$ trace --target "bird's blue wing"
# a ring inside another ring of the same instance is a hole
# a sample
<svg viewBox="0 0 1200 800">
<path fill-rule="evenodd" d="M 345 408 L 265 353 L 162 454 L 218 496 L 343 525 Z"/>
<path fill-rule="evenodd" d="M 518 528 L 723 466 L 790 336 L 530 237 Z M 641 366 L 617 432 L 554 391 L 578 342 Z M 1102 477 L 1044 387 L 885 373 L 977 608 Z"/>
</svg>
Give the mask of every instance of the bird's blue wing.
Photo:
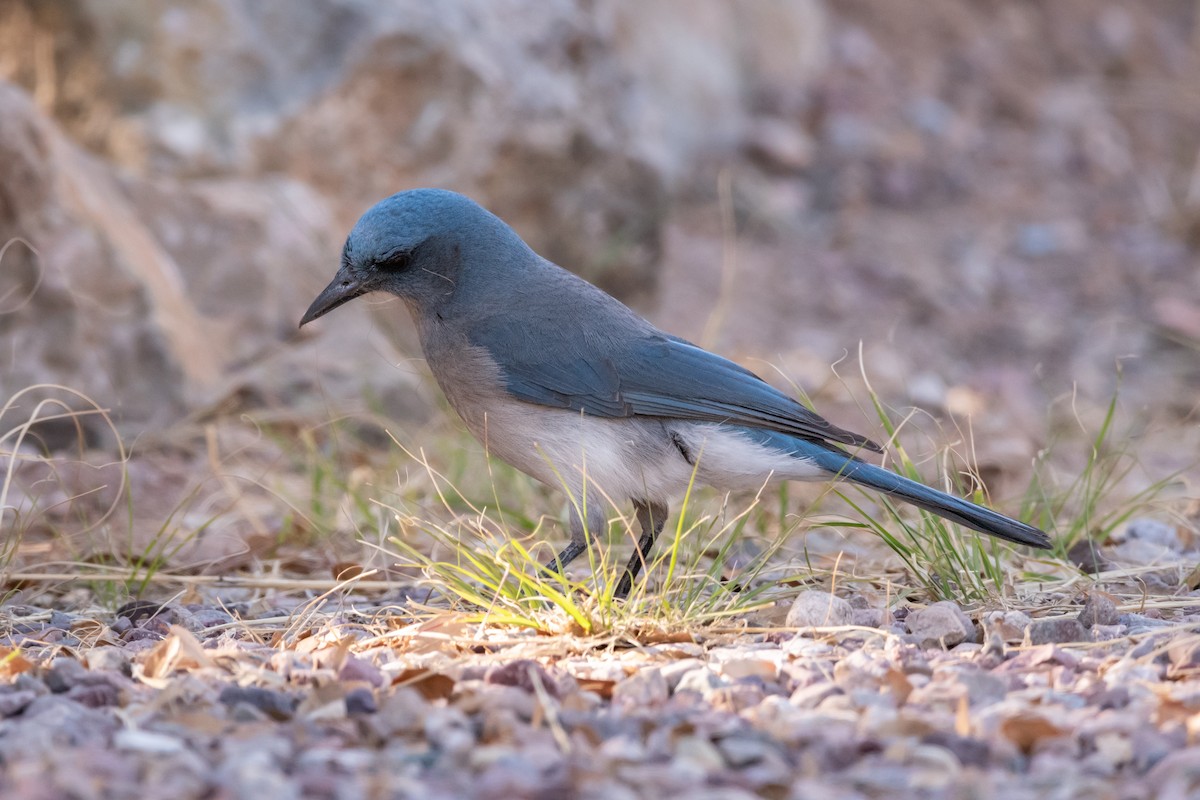
<svg viewBox="0 0 1200 800">
<path fill-rule="evenodd" d="M 612 330 L 582 326 L 567 330 L 543 330 L 536 318 L 526 318 L 520 325 L 498 316 L 475 324 L 470 334 L 471 343 L 487 349 L 503 374 L 508 393 L 523 401 L 610 418 L 641 416 L 730 423 L 776 431 L 799 437 L 879 450 L 878 445 L 857 434 L 838 428 L 741 366 L 676 337 L 666 335 L 645 323 L 635 328 L 615 324 Z"/>
</svg>

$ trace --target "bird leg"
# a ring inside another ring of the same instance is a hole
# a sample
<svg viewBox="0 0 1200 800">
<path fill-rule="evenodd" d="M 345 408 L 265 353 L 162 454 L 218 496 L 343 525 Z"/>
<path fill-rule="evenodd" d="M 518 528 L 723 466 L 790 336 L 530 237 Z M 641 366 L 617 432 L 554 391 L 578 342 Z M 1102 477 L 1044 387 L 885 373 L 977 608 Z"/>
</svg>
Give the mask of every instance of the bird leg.
<svg viewBox="0 0 1200 800">
<path fill-rule="evenodd" d="M 543 577 L 553 578 L 557 574 L 565 574 L 565 569 L 570 562 L 586 551 L 591 541 L 607 529 L 607 522 L 603 504 L 594 498 L 586 497 L 578 503 L 572 503 L 569 508 L 570 516 L 569 525 L 570 541 L 555 557 L 543 565 Z"/>
<path fill-rule="evenodd" d="M 568 564 L 587 549 L 587 540 L 581 541 L 573 538 L 558 554 L 543 566 L 543 572 L 549 575 L 562 574 Z"/>
<path fill-rule="evenodd" d="M 649 503 L 635 500 L 634 505 L 637 519 L 640 525 L 642 533 L 623 575 L 614 592 L 614 597 L 626 597 L 632 588 L 633 582 L 647 561 L 655 540 L 662 530 L 669 512 L 668 508 L 665 504 Z"/>
</svg>

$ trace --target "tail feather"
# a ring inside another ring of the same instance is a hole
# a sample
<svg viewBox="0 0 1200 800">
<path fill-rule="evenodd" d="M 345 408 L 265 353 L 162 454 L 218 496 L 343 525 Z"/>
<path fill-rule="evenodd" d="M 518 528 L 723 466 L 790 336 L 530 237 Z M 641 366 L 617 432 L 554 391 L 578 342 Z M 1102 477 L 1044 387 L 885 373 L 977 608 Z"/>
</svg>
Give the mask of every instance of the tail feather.
<svg viewBox="0 0 1200 800">
<path fill-rule="evenodd" d="M 913 481 L 889 470 L 861 461 L 835 450 L 822 449 L 820 453 L 806 452 L 806 457 L 842 479 L 874 489 L 977 531 L 1017 543 L 1045 549 L 1051 546 L 1050 538 L 1041 530 L 971 502 Z"/>
</svg>

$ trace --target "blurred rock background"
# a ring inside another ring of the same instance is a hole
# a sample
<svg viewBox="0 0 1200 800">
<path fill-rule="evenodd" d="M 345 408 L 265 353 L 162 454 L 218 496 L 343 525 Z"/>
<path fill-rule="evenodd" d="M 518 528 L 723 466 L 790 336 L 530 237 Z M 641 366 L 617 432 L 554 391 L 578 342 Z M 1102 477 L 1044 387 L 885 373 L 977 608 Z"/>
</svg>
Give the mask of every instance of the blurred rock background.
<svg viewBox="0 0 1200 800">
<path fill-rule="evenodd" d="M 0 398 L 42 381 L 70 386 L 110 409 L 124 434 L 155 432 L 218 410 L 307 409 L 318 415 L 373 405 L 398 423 L 423 419 L 436 395 L 425 386 L 407 315 L 394 303 L 375 301 L 297 334 L 296 320 L 333 271 L 344 234 L 365 207 L 396 190 L 431 184 L 467 192 L 514 225 L 540 252 L 614 292 L 667 328 L 745 362 L 774 381 L 797 381 L 839 425 L 866 427 L 829 364 L 855 388 L 860 342 L 868 378 L 889 404 L 917 407 L 975 431 L 985 468 L 1022 467 L 1055 429 L 1100 414 L 1122 376 L 1123 407 L 1178 448 L 1195 439 L 1200 388 L 1200 10 L 1194 1 L 817 0 L 441 0 L 1 0 L 0 13 Z M 1172 469 L 1196 452 L 1162 453 Z"/>
</svg>

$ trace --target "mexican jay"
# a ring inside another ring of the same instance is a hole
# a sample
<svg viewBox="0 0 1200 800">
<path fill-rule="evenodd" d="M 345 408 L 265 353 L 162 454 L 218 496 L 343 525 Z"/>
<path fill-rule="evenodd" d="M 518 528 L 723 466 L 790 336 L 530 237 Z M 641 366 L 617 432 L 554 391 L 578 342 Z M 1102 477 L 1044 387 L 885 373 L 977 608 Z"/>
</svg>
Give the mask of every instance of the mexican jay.
<svg viewBox="0 0 1200 800">
<path fill-rule="evenodd" d="M 846 449 L 881 451 L 870 439 L 837 427 L 735 363 L 660 330 L 605 292 L 536 254 L 506 223 L 463 195 L 444 190 L 418 189 L 399 193 L 376 204 L 357 221 L 345 244 L 338 273 L 302 316 L 301 326 L 362 295 L 379 290 L 402 298 L 414 318 L 428 366 L 451 405 L 487 451 L 537 479 L 570 494 L 570 542 L 545 567 L 560 571 L 587 548 L 589 539 L 606 530 L 608 502 L 632 501 L 642 535 L 615 594 L 627 593 L 665 523 L 671 498 L 681 495 L 692 480 L 724 490 L 756 490 L 770 480 L 845 480 L 872 488 L 983 533 L 1035 547 L 1049 548 L 1048 536 L 1036 528 L 868 463 Z"/>
</svg>

